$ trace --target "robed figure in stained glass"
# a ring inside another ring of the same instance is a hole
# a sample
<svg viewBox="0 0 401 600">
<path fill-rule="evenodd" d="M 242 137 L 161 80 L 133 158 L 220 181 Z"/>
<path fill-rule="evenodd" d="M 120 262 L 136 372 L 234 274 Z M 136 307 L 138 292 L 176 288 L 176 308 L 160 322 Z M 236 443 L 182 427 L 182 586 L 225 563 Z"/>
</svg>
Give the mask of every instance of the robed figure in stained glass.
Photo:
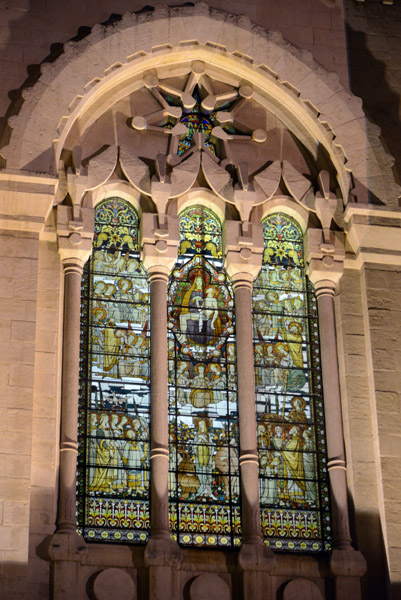
<svg viewBox="0 0 401 600">
<path fill-rule="evenodd" d="M 263 534 L 267 544 L 277 549 L 316 551 L 328 548 L 330 536 L 327 483 L 327 472 L 324 465 L 325 453 L 319 348 L 317 329 L 316 302 L 311 287 L 306 278 L 303 260 L 303 234 L 294 220 L 284 214 L 276 213 L 263 220 L 265 246 L 262 269 L 254 283 L 253 292 L 254 351 L 258 444 L 260 470 L 259 484 Z"/>
<path fill-rule="evenodd" d="M 182 212 L 180 216 L 181 239 L 178 262 L 170 277 L 168 304 L 169 352 L 169 421 L 171 446 L 170 451 L 170 520 L 174 534 L 183 545 L 231 546 L 239 542 L 239 485 L 236 380 L 235 366 L 233 296 L 229 280 L 222 267 L 221 225 L 211 211 L 203 207 L 193 207 Z"/>
<path fill-rule="evenodd" d="M 141 264 L 139 253 L 139 221 L 137 213 L 129 203 L 119 198 L 110 198 L 98 204 L 95 211 L 95 231 L 92 256 L 85 268 L 82 290 L 81 349 L 79 419 L 80 435 L 78 469 L 78 509 L 79 525 L 86 540 L 147 542 L 149 526 L 149 288 L 146 273 Z"/>
</svg>

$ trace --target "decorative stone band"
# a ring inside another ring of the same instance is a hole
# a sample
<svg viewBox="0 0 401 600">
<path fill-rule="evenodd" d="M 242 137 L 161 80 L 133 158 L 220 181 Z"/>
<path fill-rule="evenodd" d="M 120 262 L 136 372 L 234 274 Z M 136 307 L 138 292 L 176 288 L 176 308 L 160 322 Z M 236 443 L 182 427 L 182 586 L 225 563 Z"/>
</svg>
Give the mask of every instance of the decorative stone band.
<svg viewBox="0 0 401 600">
<path fill-rule="evenodd" d="M 153 282 L 161 281 L 167 284 L 169 278 L 168 274 L 162 271 L 152 271 L 152 269 L 148 269 L 148 275 L 150 283 L 155 283 Z"/>
<path fill-rule="evenodd" d="M 253 453 L 242 454 L 239 459 L 240 466 L 241 466 L 247 463 L 253 463 L 259 466 L 259 462 L 257 453 Z"/>
<path fill-rule="evenodd" d="M 165 448 L 161 447 L 158 447 L 151 449 L 151 453 L 150 460 L 154 459 L 155 458 L 164 458 L 168 460 L 169 458 L 169 450 Z"/>
<path fill-rule="evenodd" d="M 342 459 L 333 459 L 328 461 L 328 470 L 330 471 L 336 469 L 341 469 L 346 471 L 347 469 L 345 461 Z"/>
<path fill-rule="evenodd" d="M 323 280 L 315 283 L 315 294 L 318 299 L 321 296 L 325 296 L 334 297 L 335 291 L 335 285 L 332 281 L 328 280 Z"/>
<path fill-rule="evenodd" d="M 233 285 L 234 291 L 236 291 L 241 288 L 245 288 L 249 290 L 252 290 L 253 281 L 252 280 L 244 279 L 246 278 L 237 279 L 233 276 Z"/>
<path fill-rule="evenodd" d="M 78 452 L 78 446 L 76 442 L 61 442 L 60 447 L 60 452 L 66 452 L 66 451 L 75 453 L 76 455 Z"/>
<path fill-rule="evenodd" d="M 73 262 L 67 261 L 69 262 L 63 262 L 64 273 L 65 275 L 76 274 L 80 277 L 82 276 L 83 267 L 83 263 L 81 261 L 72 263 Z"/>
</svg>

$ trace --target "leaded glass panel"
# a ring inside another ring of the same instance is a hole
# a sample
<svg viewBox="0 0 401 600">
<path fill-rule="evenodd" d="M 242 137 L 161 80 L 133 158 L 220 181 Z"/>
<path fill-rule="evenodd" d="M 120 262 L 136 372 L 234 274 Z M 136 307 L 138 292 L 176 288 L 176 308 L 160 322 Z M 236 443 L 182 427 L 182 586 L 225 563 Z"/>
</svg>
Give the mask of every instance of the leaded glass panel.
<svg viewBox="0 0 401 600">
<path fill-rule="evenodd" d="M 85 267 L 82 286 L 78 477 L 78 524 L 85 538 L 91 540 L 143 543 L 148 539 L 149 519 L 149 381 L 150 374 L 149 337 L 149 289 L 147 277 L 139 259 L 138 226 L 138 215 L 128 203 L 118 198 L 111 198 L 98 205 L 95 214 L 95 231 L 92 256 Z"/>
<path fill-rule="evenodd" d="M 259 480 L 262 526 L 265 543 L 275 549 L 312 552 L 324 551 L 330 548 L 330 523 L 321 373 L 316 300 L 311 286 L 306 277 L 303 259 L 303 237 L 300 228 L 289 216 L 278 213 L 266 218 L 263 223 L 265 245 L 262 269 L 253 286 L 253 323 L 258 449 L 260 466 Z"/>
<path fill-rule="evenodd" d="M 181 241 L 178 261 L 170 278 L 168 297 L 169 401 L 170 462 L 169 477 L 170 521 L 173 537 L 183 545 L 231 547 L 240 543 L 239 469 L 238 462 L 238 420 L 235 341 L 232 286 L 222 267 L 221 227 L 215 216 L 204 207 L 193 207 L 180 214 Z"/>
</svg>

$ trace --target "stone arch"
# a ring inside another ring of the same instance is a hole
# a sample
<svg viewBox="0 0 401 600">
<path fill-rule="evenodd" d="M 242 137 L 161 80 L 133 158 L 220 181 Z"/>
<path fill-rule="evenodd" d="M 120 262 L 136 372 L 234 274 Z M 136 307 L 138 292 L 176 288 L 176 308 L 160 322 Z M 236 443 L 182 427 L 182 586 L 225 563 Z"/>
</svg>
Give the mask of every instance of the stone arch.
<svg viewBox="0 0 401 600">
<path fill-rule="evenodd" d="M 24 101 L 18 115 L 10 117 L 8 122 L 12 130 L 10 143 L 1 150 L 8 170 L 20 169 L 56 175 L 60 158 L 67 140 L 74 138 L 74 126 L 81 132 L 114 101 L 138 86 L 145 70 L 173 68 L 177 70 L 188 60 L 205 60 L 211 69 L 225 77 L 232 73 L 253 85 L 261 102 L 271 107 L 299 138 L 316 151 L 319 146 L 328 154 L 336 170 L 343 198 L 347 201 L 351 171 L 359 200 L 367 201 L 365 190 L 369 187 L 382 202 L 390 204 L 396 201 L 395 188 L 387 191 L 380 176 L 374 185 L 368 180 L 367 161 L 370 146 L 366 136 L 364 116 L 360 100 L 342 87 L 336 74 L 328 74 L 307 52 L 294 48 L 276 32 L 267 32 L 243 16 L 235 16 L 210 8 L 202 1 L 194 6 L 173 8 L 158 5 L 153 12 L 124 15 L 121 20 L 107 26 L 96 25 L 88 36 L 79 42 L 66 42 L 62 55 L 52 63 L 42 63 L 40 80 L 31 88 L 23 90 Z M 191 21 L 195 15 L 197 19 L 196 31 L 191 30 Z M 386 175 L 391 168 L 391 159 L 387 156 L 386 165 Z"/>
</svg>

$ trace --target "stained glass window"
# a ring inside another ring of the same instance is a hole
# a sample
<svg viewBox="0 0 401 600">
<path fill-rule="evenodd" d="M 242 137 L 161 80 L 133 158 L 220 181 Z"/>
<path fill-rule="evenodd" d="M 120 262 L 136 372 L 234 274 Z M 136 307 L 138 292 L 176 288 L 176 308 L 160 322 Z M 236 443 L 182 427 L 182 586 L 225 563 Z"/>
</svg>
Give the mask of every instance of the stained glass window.
<svg viewBox="0 0 401 600">
<path fill-rule="evenodd" d="M 139 259 L 138 226 L 138 215 L 128 203 L 118 198 L 110 198 L 97 206 L 95 214 L 95 231 L 92 256 L 85 267 L 82 288 L 79 420 L 78 490 L 78 521 L 80 530 L 87 540 L 144 543 L 148 539 L 149 517 L 149 292 L 147 277 Z"/>
<path fill-rule="evenodd" d="M 235 340 L 232 286 L 222 267 L 222 240 L 220 223 L 211 211 L 203 207 L 193 207 L 182 212 L 180 216 L 181 238 L 178 261 L 170 278 L 168 296 L 169 402 L 170 465 L 169 472 L 170 521 L 173 537 L 186 546 L 232 547 L 240 543 L 239 476 L 238 453 L 238 423 Z"/>
<path fill-rule="evenodd" d="M 322 390 L 316 302 L 311 285 L 306 278 L 303 256 L 303 238 L 300 227 L 289 217 L 279 213 L 267 217 L 263 222 L 265 244 L 263 265 L 253 289 L 254 356 L 256 385 L 257 430 L 260 469 L 259 480 L 262 526 L 265 543 L 274 549 L 295 551 L 318 552 L 330 549 L 330 524 Z"/>
</svg>

